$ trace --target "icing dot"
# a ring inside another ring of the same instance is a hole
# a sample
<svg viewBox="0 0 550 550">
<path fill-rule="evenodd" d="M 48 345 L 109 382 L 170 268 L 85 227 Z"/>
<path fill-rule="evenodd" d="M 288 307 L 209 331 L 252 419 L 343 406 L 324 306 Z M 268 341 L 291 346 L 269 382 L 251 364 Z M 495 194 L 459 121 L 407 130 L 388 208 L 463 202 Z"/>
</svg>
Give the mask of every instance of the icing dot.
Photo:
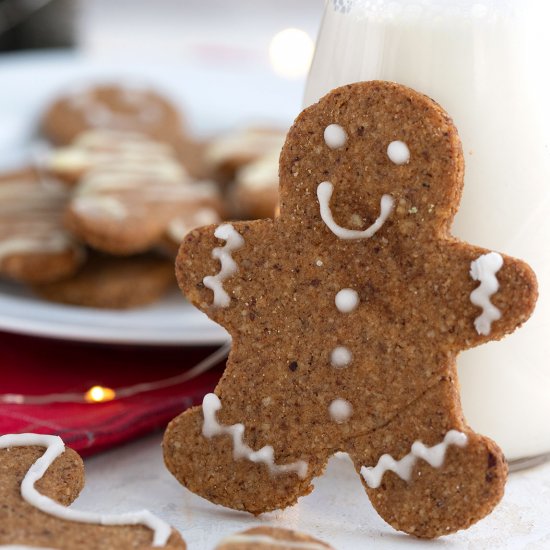
<svg viewBox="0 0 550 550">
<path fill-rule="evenodd" d="M 322 260 L 318 259 L 316 262 L 316 264 L 318 267 L 322 267 L 324 265 Z"/>
<path fill-rule="evenodd" d="M 387 150 L 387 154 L 389 158 L 394 164 L 399 165 L 403 165 L 408 163 L 410 159 L 410 151 L 408 147 L 404 142 L 400 141 L 394 141 L 389 144 Z"/>
<path fill-rule="evenodd" d="M 324 135 L 324 139 L 327 146 L 332 149 L 337 149 L 342 147 L 346 144 L 347 140 L 347 135 L 344 129 L 340 125 L 336 124 L 331 124 L 325 128 Z"/>
<path fill-rule="evenodd" d="M 336 294 L 335 301 L 336 306 L 339 311 L 343 313 L 347 313 L 351 312 L 356 309 L 359 303 L 359 297 L 357 292 L 352 289 L 347 288 L 341 290 Z"/>
<path fill-rule="evenodd" d="M 352 355 L 349 349 L 342 346 L 334 348 L 331 354 L 331 362 L 332 366 L 338 368 L 342 368 L 346 367 L 350 364 L 352 359 Z"/>
<path fill-rule="evenodd" d="M 351 404 L 344 399 L 337 399 L 333 400 L 329 406 L 329 413 L 333 421 L 340 423 L 347 421 L 350 417 L 353 409 Z"/>
</svg>

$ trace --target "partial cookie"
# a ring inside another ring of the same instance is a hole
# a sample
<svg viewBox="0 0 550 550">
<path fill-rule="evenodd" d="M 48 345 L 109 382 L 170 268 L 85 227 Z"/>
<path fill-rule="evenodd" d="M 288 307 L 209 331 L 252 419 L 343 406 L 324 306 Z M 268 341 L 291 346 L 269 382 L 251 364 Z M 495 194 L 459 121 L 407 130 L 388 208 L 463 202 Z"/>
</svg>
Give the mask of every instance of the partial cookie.
<svg viewBox="0 0 550 550">
<path fill-rule="evenodd" d="M 221 222 L 219 211 L 209 207 L 202 207 L 190 208 L 189 210 L 180 214 L 175 218 L 171 220 L 167 228 L 165 236 L 162 243 L 171 253 L 176 254 L 182 242 L 187 234 L 194 229 L 206 225 L 215 224 Z"/>
<path fill-rule="evenodd" d="M 84 484 L 84 470 L 81 458 L 73 451 L 65 448 L 62 440 L 56 436 L 36 434 L 0 435 L 0 491 L 2 498 L 0 509 L 0 545 L 21 545 L 54 548 L 58 550 L 142 549 L 157 548 L 186 549 L 185 543 L 179 534 L 166 523 L 148 511 L 143 511 L 115 516 L 111 515 L 78 511 L 67 507 L 78 495 Z"/>
<path fill-rule="evenodd" d="M 218 186 L 209 182 L 192 182 L 184 168 L 177 160 L 172 151 L 153 141 L 137 138 L 129 146 L 116 148 L 110 145 L 108 153 L 95 153 L 87 156 L 91 167 L 86 167 L 67 207 L 65 217 L 66 227 L 80 239 L 94 249 L 116 255 L 129 255 L 147 251 L 161 241 L 172 220 L 200 208 L 210 208 L 218 212 L 224 211 Z M 92 137 L 99 141 L 100 135 L 96 133 Z"/>
<path fill-rule="evenodd" d="M 172 142 L 181 131 L 182 122 L 180 113 L 171 102 L 153 90 L 116 84 L 108 84 L 82 88 L 63 95 L 48 108 L 43 117 L 42 128 L 45 135 L 57 145 L 67 145 L 78 135 L 89 129 L 106 129 L 141 133 L 164 142 Z"/>
<path fill-rule="evenodd" d="M 275 150 L 240 169 L 236 174 L 233 198 L 237 211 L 241 217 L 258 219 L 274 217 L 278 206 L 279 170 L 279 162 L 280 150 Z"/>
<path fill-rule="evenodd" d="M 63 213 L 69 199 L 69 193 L 61 183 L 52 180 L 42 181 L 34 170 L 30 169 L 0 174 L 0 275 L 22 282 L 49 282 L 69 276 L 76 271 L 84 259 L 84 249 L 74 239 L 64 227 L 62 221 Z"/>
<path fill-rule="evenodd" d="M 225 538 L 216 546 L 215 550 L 295 550 L 299 549 L 310 550 L 332 550 L 332 547 L 325 543 L 308 535 L 296 531 L 265 526 L 266 527 L 255 527 Z"/>
<path fill-rule="evenodd" d="M 115 309 L 127 309 L 147 305 L 156 301 L 175 285 L 174 267 L 171 261 L 152 255 L 148 255 L 119 258 L 95 254 L 90 256 L 89 261 L 72 277 L 56 282 L 33 286 L 33 290 L 41 297 L 51 301 L 85 307 Z"/>
<path fill-rule="evenodd" d="M 274 150 L 280 151 L 284 143 L 285 133 L 277 129 L 251 127 L 240 129 L 234 132 L 223 135 L 211 140 L 204 153 L 204 160 L 208 167 L 212 177 L 221 183 L 227 183 L 233 180 L 238 170 L 247 164 L 256 160 Z"/>
<path fill-rule="evenodd" d="M 202 180 L 209 179 L 211 174 L 210 168 L 205 159 L 205 154 L 208 147 L 208 142 L 194 139 L 189 136 L 182 134 L 172 143 L 177 157 L 184 166 L 192 178 L 198 180 Z"/>
<path fill-rule="evenodd" d="M 329 457 L 338 451 L 349 452 L 370 500 L 380 515 L 395 528 L 426 539 L 465 529 L 489 513 L 501 499 L 507 474 L 506 461 L 495 443 L 470 429 L 461 411 L 455 361 L 458 352 L 511 333 L 531 316 L 537 297 L 537 283 L 531 268 L 519 260 L 464 243 L 450 235 L 451 222 L 458 207 L 463 181 L 463 156 L 457 132 L 448 115 L 432 99 L 393 83 L 365 82 L 336 89 L 299 115 L 289 133 L 280 159 L 280 216 L 274 220 L 228 223 L 196 229 L 186 236 L 177 259 L 178 281 L 188 299 L 231 333 L 233 345 L 224 374 L 213 395 L 169 423 L 164 439 L 164 456 L 168 468 L 185 487 L 213 502 L 256 514 L 288 506 L 311 491 L 313 478 L 322 474 Z"/>
</svg>

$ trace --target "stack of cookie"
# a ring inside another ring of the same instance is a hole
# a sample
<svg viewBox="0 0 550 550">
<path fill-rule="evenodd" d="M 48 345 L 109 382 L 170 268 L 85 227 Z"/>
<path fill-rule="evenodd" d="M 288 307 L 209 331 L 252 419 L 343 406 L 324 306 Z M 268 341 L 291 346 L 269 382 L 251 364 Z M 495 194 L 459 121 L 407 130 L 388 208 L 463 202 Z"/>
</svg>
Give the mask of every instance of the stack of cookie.
<svg viewBox="0 0 550 550">
<path fill-rule="evenodd" d="M 185 234 L 195 227 L 217 223 L 226 218 L 273 216 L 277 200 L 278 175 L 277 171 L 278 157 L 284 138 L 283 132 L 270 129 L 246 129 L 212 139 L 209 143 L 199 142 L 185 133 L 183 117 L 174 105 L 156 92 L 142 88 L 102 85 L 70 92 L 59 98 L 47 110 L 42 121 L 42 132 L 53 146 L 36 166 L 0 175 L 0 275 L 31 285 L 37 294 L 50 300 L 90 307 L 127 308 L 153 302 L 174 284 L 173 259 Z"/>
</svg>

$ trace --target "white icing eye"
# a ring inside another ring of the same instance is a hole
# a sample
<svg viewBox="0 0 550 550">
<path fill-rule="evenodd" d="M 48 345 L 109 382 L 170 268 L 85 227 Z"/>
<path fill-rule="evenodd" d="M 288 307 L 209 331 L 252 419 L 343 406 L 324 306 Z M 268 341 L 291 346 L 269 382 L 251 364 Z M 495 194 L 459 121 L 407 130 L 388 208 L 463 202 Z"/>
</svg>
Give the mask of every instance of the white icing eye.
<svg viewBox="0 0 550 550">
<path fill-rule="evenodd" d="M 387 150 L 387 154 L 389 158 L 394 164 L 399 165 L 403 165 L 408 163 L 410 159 L 410 151 L 408 147 L 404 142 L 400 141 L 394 141 L 389 144 Z"/>
<path fill-rule="evenodd" d="M 352 289 L 347 288 L 339 291 L 336 295 L 335 300 L 335 304 L 338 310 L 343 313 L 347 313 L 351 312 L 356 309 L 359 303 L 359 297 L 357 292 Z"/>
<path fill-rule="evenodd" d="M 325 128 L 324 135 L 324 139 L 327 146 L 332 149 L 337 149 L 342 147 L 346 144 L 347 140 L 347 135 L 344 129 L 339 125 L 335 124 L 331 124 Z"/>
<path fill-rule="evenodd" d="M 329 406 L 329 413 L 333 421 L 339 423 L 347 421 L 350 417 L 353 411 L 352 406 L 349 402 L 343 399 L 340 398 L 333 400 Z"/>
<path fill-rule="evenodd" d="M 351 351 L 347 348 L 343 346 L 340 346 L 333 349 L 331 353 L 331 363 L 333 367 L 338 368 L 345 368 L 350 364 L 352 360 L 352 356 Z"/>
</svg>

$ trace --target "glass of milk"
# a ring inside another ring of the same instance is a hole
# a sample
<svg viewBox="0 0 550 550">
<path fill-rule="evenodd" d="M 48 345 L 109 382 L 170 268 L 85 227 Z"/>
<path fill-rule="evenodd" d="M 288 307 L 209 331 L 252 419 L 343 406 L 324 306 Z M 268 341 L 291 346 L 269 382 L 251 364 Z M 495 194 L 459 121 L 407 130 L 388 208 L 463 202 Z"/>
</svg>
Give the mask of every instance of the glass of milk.
<svg viewBox="0 0 550 550">
<path fill-rule="evenodd" d="M 546 26 L 550 18 L 550 1 L 540 0 L 328 0 L 305 95 L 305 105 L 310 105 L 334 87 L 357 81 L 377 79 L 393 81 L 409 86 L 432 97 L 449 112 L 458 128 L 463 143 L 466 165 L 465 186 L 461 206 L 452 232 L 464 240 L 526 260 L 536 271 L 540 288 L 539 302 L 532 318 L 525 326 L 501 342 L 491 343 L 461 354 L 458 363 L 463 404 L 467 420 L 474 429 L 493 438 L 500 444 L 509 460 L 520 462 L 550 453 L 550 63 L 548 59 L 550 40 Z"/>
</svg>

